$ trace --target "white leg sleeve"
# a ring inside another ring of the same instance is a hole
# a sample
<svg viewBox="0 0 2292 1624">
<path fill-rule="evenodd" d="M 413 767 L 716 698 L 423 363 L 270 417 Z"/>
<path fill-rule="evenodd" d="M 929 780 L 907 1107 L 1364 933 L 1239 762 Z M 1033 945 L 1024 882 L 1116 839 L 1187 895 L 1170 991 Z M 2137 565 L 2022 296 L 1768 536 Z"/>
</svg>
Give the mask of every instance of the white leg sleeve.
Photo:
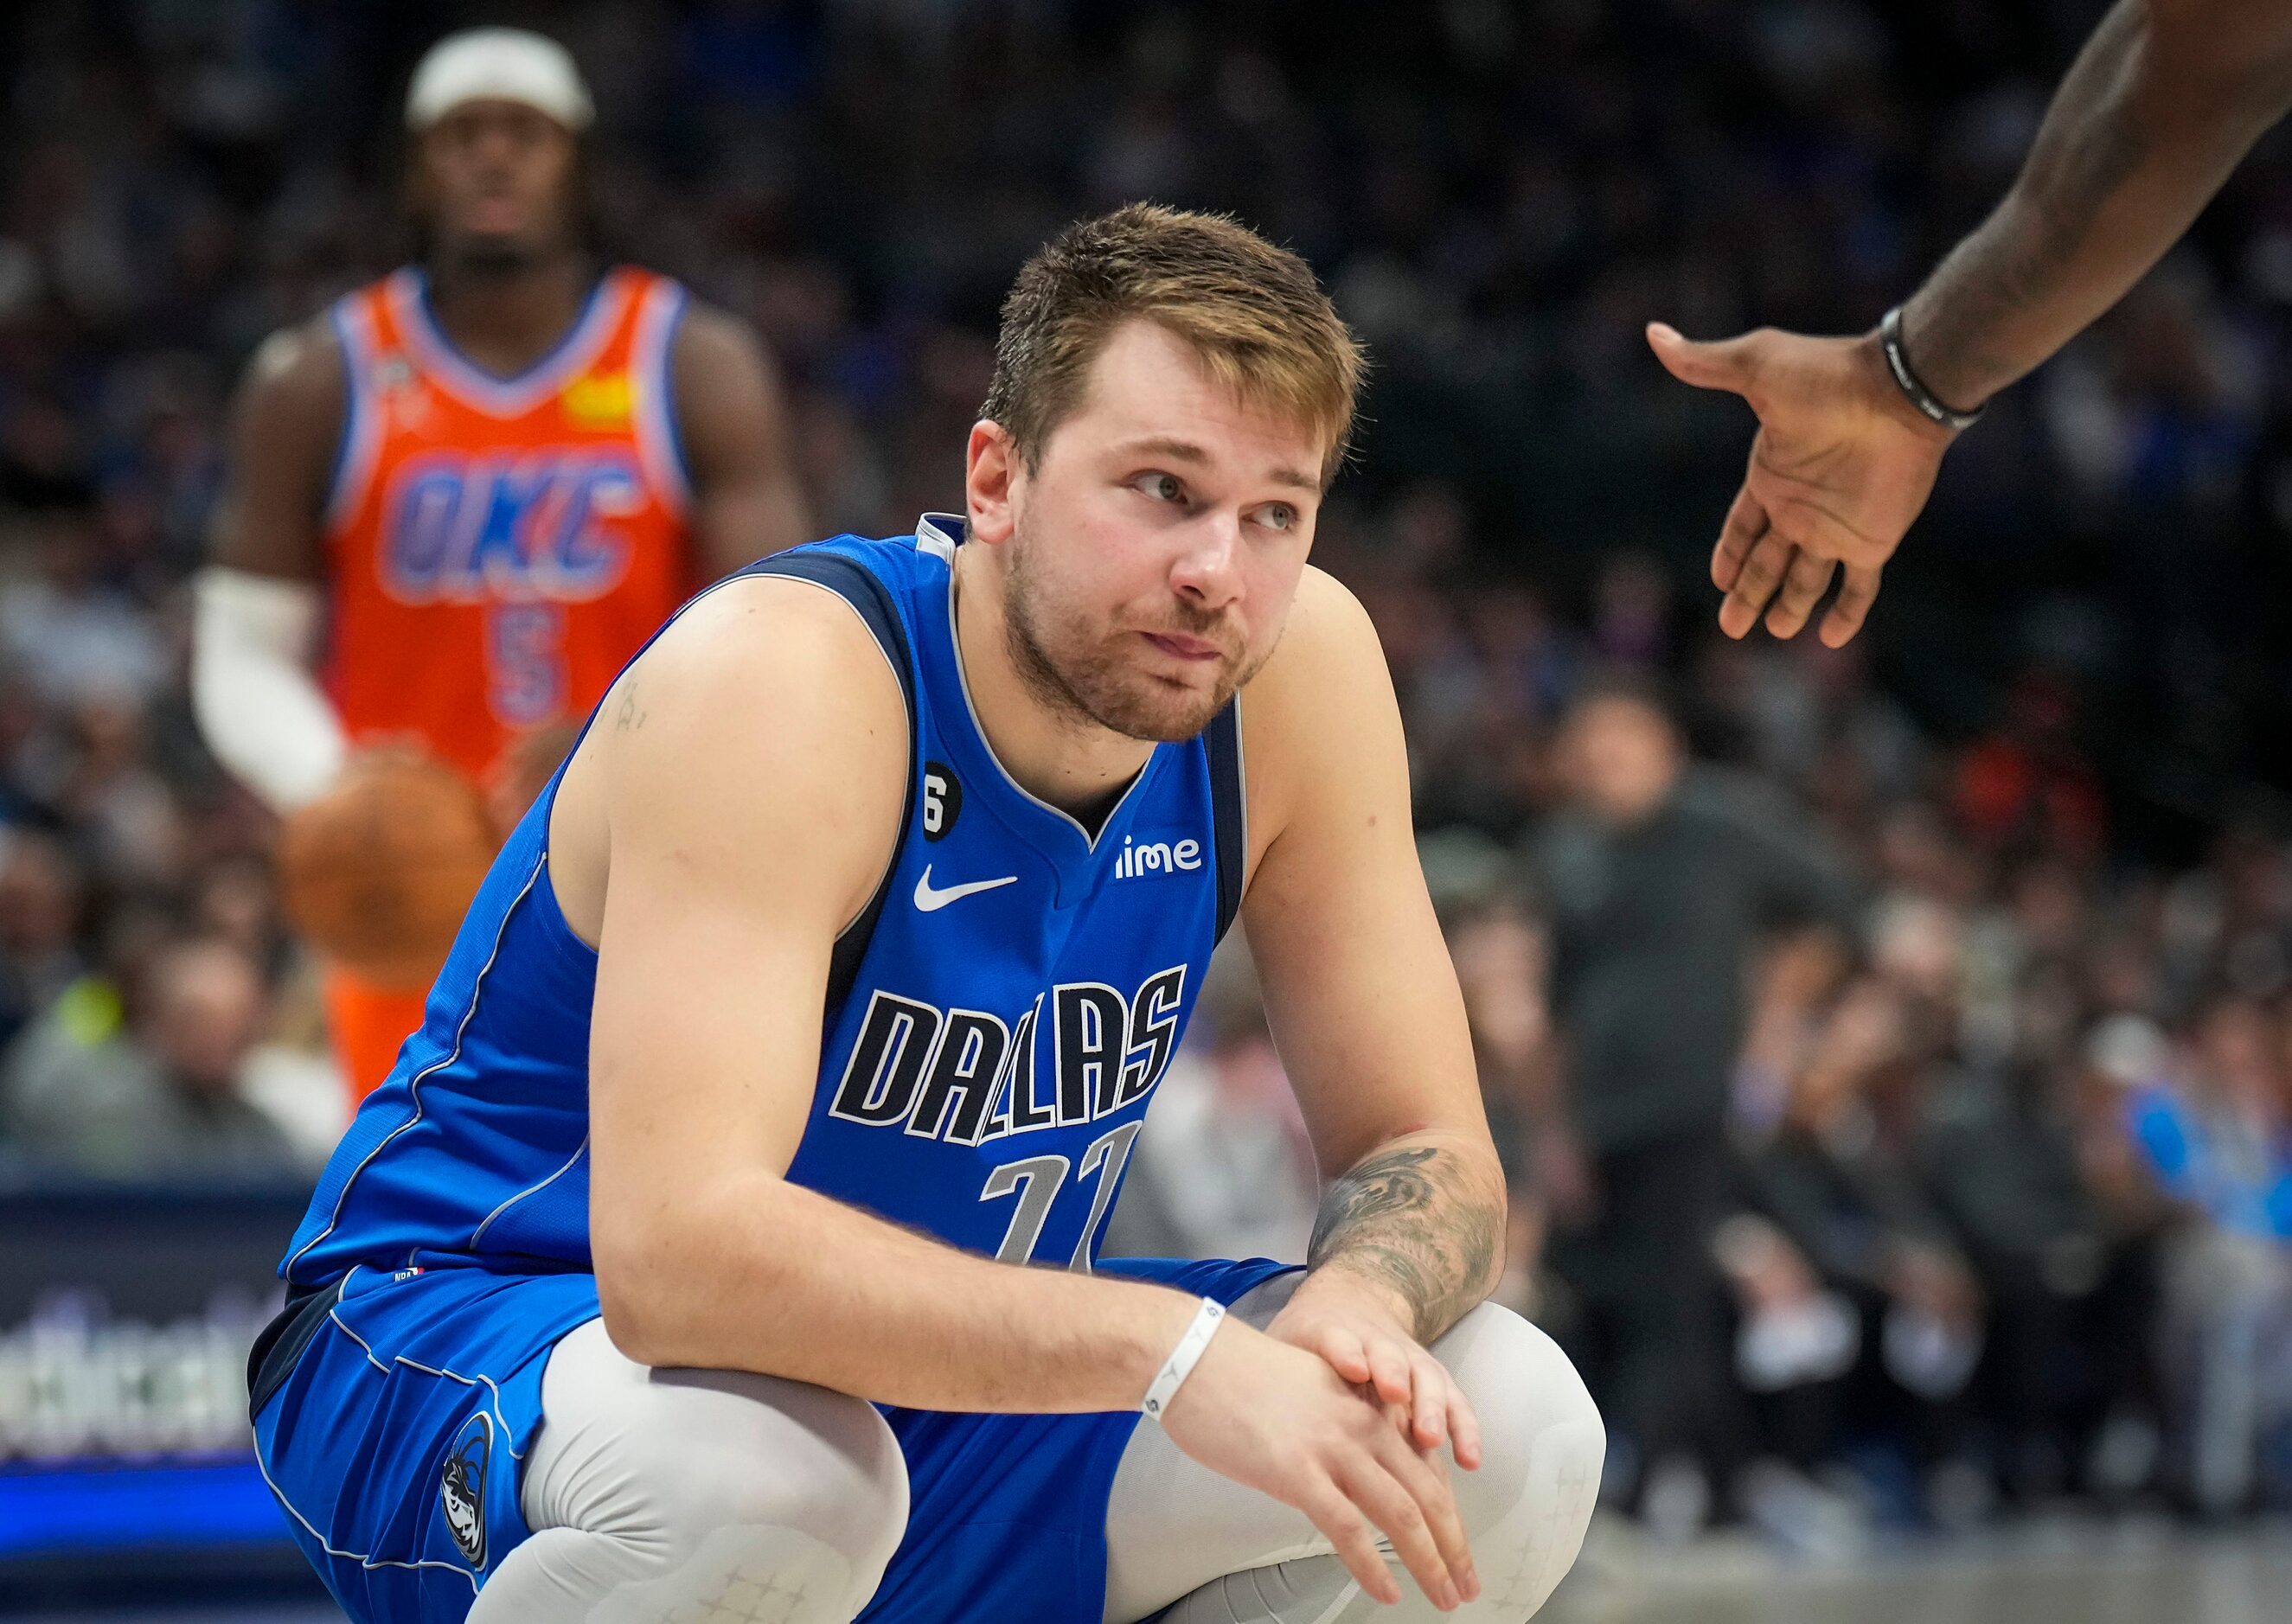
<svg viewBox="0 0 2292 1624">
<path fill-rule="evenodd" d="M 1176 1601 L 1165 1624 L 1424 1624 L 1444 1618 L 1463 1624 L 1516 1624 L 1535 1613 L 1575 1560 L 1594 1507 L 1605 1447 L 1604 1427 L 1579 1377 L 1549 1337 L 1507 1309 L 1484 1303 L 1432 1346 L 1472 1402 L 1483 1430 L 1484 1463 L 1477 1472 L 1450 1471 L 1483 1591 L 1480 1600 L 1442 1615 L 1394 1562 L 1405 1599 L 1390 1609 L 1364 1595 L 1303 1514 L 1208 1470 L 1181 1452 L 1159 1427 L 1141 1424 L 1120 1462 L 1109 1505 L 1107 1624 L 1131 1624 Z M 1292 1274 L 1259 1289 L 1237 1305 L 1236 1313 L 1262 1326 L 1277 1312 L 1300 1277 Z"/>
<path fill-rule="evenodd" d="M 865 1402 L 805 1384 L 746 1372 L 649 1369 L 625 1357 L 593 1320 L 559 1343 L 544 1374 L 544 1419 L 526 1458 L 520 1502 L 533 1536 L 505 1557 L 479 1595 L 468 1624 L 647 1624 L 726 1616 L 772 1624 L 848 1624 L 872 1595 L 906 1527 L 908 1480 L 898 1443 L 881 1417 Z"/>
</svg>

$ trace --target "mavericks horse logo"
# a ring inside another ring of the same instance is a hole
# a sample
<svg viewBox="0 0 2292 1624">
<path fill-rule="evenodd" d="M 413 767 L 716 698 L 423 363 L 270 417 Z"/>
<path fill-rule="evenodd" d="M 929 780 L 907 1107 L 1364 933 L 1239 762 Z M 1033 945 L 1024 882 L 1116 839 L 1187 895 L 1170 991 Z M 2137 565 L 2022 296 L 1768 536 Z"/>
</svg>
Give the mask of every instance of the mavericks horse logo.
<svg viewBox="0 0 2292 1624">
<path fill-rule="evenodd" d="M 442 1473 L 441 1500 L 448 1524 L 457 1548 L 473 1569 L 486 1566 L 487 1540 L 484 1516 L 484 1491 L 494 1434 L 494 1421 L 490 1413 L 480 1410 L 465 1424 L 446 1459 Z"/>
</svg>

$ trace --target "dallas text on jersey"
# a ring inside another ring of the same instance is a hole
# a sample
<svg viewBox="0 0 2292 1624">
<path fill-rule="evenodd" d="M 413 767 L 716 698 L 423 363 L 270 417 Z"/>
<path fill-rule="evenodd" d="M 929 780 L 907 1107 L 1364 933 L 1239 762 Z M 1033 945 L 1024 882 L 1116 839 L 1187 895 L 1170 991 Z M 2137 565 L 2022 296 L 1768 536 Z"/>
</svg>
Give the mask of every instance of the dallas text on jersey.
<svg viewBox="0 0 2292 1624">
<path fill-rule="evenodd" d="M 873 994 L 831 1105 L 831 1115 L 868 1126 L 900 1127 L 916 1137 L 972 1146 L 1036 1130 L 1091 1122 L 1142 1099 L 1158 1081 L 1174 1047 L 1187 967 L 1182 963 L 1153 973 L 1126 997 L 1118 988 L 1095 982 L 1063 983 L 1037 996 L 1014 1022 L 984 1010 L 941 1008 L 878 988 Z M 1044 1027 L 1046 1001 L 1054 1064 L 1046 1068 L 1037 1064 L 1037 1036 Z"/>
</svg>

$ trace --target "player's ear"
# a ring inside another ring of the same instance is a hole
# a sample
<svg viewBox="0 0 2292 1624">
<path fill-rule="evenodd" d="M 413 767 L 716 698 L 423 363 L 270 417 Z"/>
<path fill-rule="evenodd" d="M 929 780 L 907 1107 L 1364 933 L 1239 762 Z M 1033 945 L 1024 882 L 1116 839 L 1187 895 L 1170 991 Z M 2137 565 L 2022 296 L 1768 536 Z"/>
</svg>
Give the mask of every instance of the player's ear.
<svg viewBox="0 0 2292 1624">
<path fill-rule="evenodd" d="M 1007 540 L 1014 527 L 1013 486 L 1021 473 L 1020 454 L 1008 432 L 993 420 L 982 419 L 972 427 L 966 452 L 966 506 L 970 538 L 992 543 Z"/>
</svg>

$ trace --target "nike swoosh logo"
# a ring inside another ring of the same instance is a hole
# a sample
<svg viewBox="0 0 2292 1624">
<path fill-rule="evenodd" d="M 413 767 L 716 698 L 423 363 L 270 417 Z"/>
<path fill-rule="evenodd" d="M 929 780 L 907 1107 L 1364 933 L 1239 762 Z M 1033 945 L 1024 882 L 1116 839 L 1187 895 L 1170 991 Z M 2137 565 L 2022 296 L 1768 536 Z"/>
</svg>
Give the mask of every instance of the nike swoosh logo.
<svg viewBox="0 0 2292 1624">
<path fill-rule="evenodd" d="M 931 884 L 931 865 L 927 865 L 918 880 L 913 896 L 914 904 L 918 911 L 928 912 L 936 911 L 966 896 L 1015 883 L 1019 877 L 1015 875 L 956 885 L 943 888 L 933 888 Z"/>
</svg>

